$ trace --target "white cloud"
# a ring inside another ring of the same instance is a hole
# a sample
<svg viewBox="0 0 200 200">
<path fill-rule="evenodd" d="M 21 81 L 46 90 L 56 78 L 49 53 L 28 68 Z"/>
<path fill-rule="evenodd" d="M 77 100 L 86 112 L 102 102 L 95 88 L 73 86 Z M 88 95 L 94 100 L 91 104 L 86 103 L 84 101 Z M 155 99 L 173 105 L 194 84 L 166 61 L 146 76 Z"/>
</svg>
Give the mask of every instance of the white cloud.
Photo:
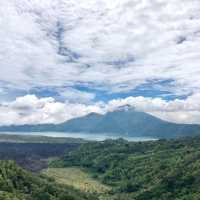
<svg viewBox="0 0 200 200">
<path fill-rule="evenodd" d="M 194 124 L 200 124 L 200 93 L 198 93 L 191 96 L 184 100 L 174 99 L 176 100 L 167 101 L 160 98 L 147 98 L 140 96 L 142 97 L 129 97 L 125 99 L 119 99 L 110 101 L 107 106 L 106 105 L 108 111 L 112 111 L 122 106 L 128 105 L 140 111 L 146 112 L 162 119 L 168 121 L 177 123 Z"/>
<path fill-rule="evenodd" d="M 3 88 L 0 88 L 0 94 L 3 94 L 5 91 L 4 92 Z"/>
<path fill-rule="evenodd" d="M 149 80 L 158 79 L 162 80 L 169 79 L 175 80 L 174 84 L 166 89 L 176 94 L 186 94 L 200 92 L 200 72 L 199 68 L 200 58 L 200 25 L 199 21 L 200 15 L 199 11 L 200 5 L 199 0 L 145 0 L 141 1 L 137 0 L 118 0 L 114 1 L 108 0 L 30 0 L 8 0 L 0 2 L 0 65 L 1 71 L 0 75 L 1 85 L 12 87 L 18 86 L 18 88 L 27 90 L 34 87 L 57 86 L 72 86 L 77 83 L 87 83 L 95 88 L 103 88 L 110 92 L 128 91 Z M 72 57 L 76 62 L 71 62 Z M 63 51 L 60 55 L 59 51 Z"/>
<path fill-rule="evenodd" d="M 146 112 L 168 121 L 179 123 L 193 123 L 200 124 L 200 92 L 199 94 L 193 95 L 184 100 L 180 100 L 166 101 L 159 98 L 130 97 L 124 99 L 120 99 L 112 100 L 106 104 L 101 102 L 96 103 L 91 105 L 87 105 L 79 103 L 60 102 L 56 101 L 52 98 L 39 98 L 34 95 L 27 95 L 22 97 L 18 97 L 15 101 L 7 103 L 0 104 L 0 125 L 19 124 L 61 123 L 70 119 L 80 117 L 88 114 L 92 112 L 103 114 L 116 110 L 120 107 L 128 105 L 136 109 L 136 110 Z"/>
<path fill-rule="evenodd" d="M 58 90 L 57 91 L 62 98 L 66 99 L 72 103 L 84 103 L 88 104 L 92 102 L 95 98 L 95 94 L 93 93 L 80 91 L 76 89 L 70 88 L 64 88 L 63 90 L 63 88 Z"/>
<path fill-rule="evenodd" d="M 87 106 L 83 104 L 65 102 L 65 103 L 55 101 L 53 98 L 39 98 L 34 95 L 27 95 L 22 97 L 18 97 L 16 100 L 8 103 L 4 103 L 0 105 L 0 125 L 21 124 L 29 124 L 52 123 L 60 123 L 69 119 L 82 116 L 87 114 L 91 112 L 95 112 L 102 113 L 102 111 L 98 105 L 89 105 Z"/>
</svg>

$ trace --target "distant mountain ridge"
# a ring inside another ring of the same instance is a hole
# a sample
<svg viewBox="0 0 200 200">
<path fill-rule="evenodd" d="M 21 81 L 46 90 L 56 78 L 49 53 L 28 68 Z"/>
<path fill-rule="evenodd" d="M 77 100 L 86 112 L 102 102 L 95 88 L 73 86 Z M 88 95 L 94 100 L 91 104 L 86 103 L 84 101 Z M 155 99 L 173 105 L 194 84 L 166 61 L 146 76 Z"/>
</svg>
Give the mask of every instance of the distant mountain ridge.
<svg viewBox="0 0 200 200">
<path fill-rule="evenodd" d="M 101 134 L 105 133 L 108 134 L 117 135 L 121 137 L 126 136 L 141 137 L 139 136 L 146 137 L 165 138 L 169 138 L 189 136 L 200 135 L 200 125 L 181 124 L 177 124 L 165 121 L 146 113 L 137 111 L 126 107 L 127 108 L 120 108 L 112 112 L 109 112 L 104 115 L 99 114 L 95 113 L 91 113 L 83 117 L 76 118 L 56 125 L 54 124 L 29 125 L 25 125 L 15 126 L 16 125 L 9 126 L 1 126 L 0 129 L 1 132 L 49 132 L 70 132 L 79 133 L 81 132 L 95 134 Z"/>
</svg>

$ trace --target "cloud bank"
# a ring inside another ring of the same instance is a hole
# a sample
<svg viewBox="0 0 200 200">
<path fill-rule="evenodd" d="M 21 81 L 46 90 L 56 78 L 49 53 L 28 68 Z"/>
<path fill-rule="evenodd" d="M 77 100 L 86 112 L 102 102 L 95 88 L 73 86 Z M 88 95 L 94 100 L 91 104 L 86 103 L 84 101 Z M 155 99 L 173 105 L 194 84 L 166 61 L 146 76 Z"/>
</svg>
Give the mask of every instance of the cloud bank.
<svg viewBox="0 0 200 200">
<path fill-rule="evenodd" d="M 120 107 L 126 106 L 128 105 L 137 110 L 149 113 L 155 116 L 163 119 L 169 121 L 179 123 L 193 123 L 200 124 L 200 93 L 195 95 L 191 96 L 184 100 L 180 100 L 166 101 L 160 98 L 129 97 L 125 99 L 112 100 L 107 103 L 99 102 L 92 105 L 87 105 L 79 103 L 72 103 L 66 102 L 64 103 L 55 101 L 55 99 L 51 98 L 39 98 L 34 95 L 29 95 L 22 97 L 17 98 L 15 101 L 8 103 L 4 103 L 0 105 L 0 125 L 21 124 L 30 124 L 59 123 L 75 118 L 83 116 L 93 112 L 101 114 L 105 114 L 107 112 L 111 112 L 118 109 Z"/>
<path fill-rule="evenodd" d="M 2 103 L 0 106 L 0 125 L 21 124 L 34 124 L 55 123 L 59 123 L 76 117 L 83 116 L 91 112 L 95 112 L 100 113 L 102 112 L 98 105 L 93 105 L 87 106 L 83 104 L 72 104 L 68 102 L 63 103 L 55 101 L 55 99 L 51 98 L 38 98 L 34 95 L 29 95 L 22 97 L 18 97 L 15 101 L 7 103 Z"/>
<path fill-rule="evenodd" d="M 0 2 L 0 65 L 1 69 L 0 78 L 0 88 L 15 88 L 17 84 L 18 89 L 29 90 L 34 87 L 59 86 L 61 87 L 66 86 L 72 87 L 77 84 L 87 85 L 87 86 L 112 93 L 119 92 L 129 91 L 148 81 L 163 80 L 171 80 L 175 81 L 165 90 L 177 94 L 189 94 L 200 91 L 199 71 L 200 55 L 200 25 L 199 21 L 200 17 L 200 4 L 199 0 L 145 0 L 141 1 L 137 0 L 118 0 L 114 1 L 108 0 L 30 0 L 9 0 Z"/>
</svg>

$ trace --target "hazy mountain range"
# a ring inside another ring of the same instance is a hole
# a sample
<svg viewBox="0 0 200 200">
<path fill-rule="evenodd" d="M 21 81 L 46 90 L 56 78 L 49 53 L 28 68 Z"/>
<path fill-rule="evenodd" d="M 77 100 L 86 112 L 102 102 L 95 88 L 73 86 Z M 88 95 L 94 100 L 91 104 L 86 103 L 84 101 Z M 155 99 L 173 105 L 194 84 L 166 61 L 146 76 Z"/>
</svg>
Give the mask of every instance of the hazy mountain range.
<svg viewBox="0 0 200 200">
<path fill-rule="evenodd" d="M 135 136 L 139 137 L 141 136 L 163 138 L 169 138 L 176 137 L 200 135 L 200 125 L 178 124 L 167 122 L 153 116 L 149 114 L 143 112 L 139 112 L 132 109 L 118 109 L 117 111 L 109 112 L 104 115 L 99 114 L 95 113 L 91 113 L 83 117 L 78 118 L 70 120 L 60 124 L 52 124 L 30 125 L 23 125 L 15 126 L 17 125 L 5 126 L 1 126 L 0 131 L 19 132 L 72 132 L 79 133 L 81 132 L 95 134 L 103 134 L 103 133 L 121 136 Z"/>
</svg>

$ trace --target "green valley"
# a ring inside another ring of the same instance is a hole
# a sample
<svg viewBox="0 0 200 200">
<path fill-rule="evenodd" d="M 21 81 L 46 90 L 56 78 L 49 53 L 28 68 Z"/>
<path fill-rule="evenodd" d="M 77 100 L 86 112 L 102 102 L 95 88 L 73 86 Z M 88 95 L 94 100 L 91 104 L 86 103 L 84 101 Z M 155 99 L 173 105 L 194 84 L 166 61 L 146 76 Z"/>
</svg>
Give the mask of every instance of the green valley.
<svg viewBox="0 0 200 200">
<path fill-rule="evenodd" d="M 151 142 L 128 142 L 121 139 L 116 141 L 109 140 L 102 142 L 92 142 L 87 144 L 83 144 L 80 148 L 66 153 L 63 159 L 51 163 L 51 167 L 78 167 L 83 168 L 89 172 L 90 176 L 94 177 L 103 184 L 104 184 L 112 188 L 109 192 L 113 199 L 118 200 L 177 200 L 198 200 L 200 193 L 200 139 L 199 137 L 174 140 L 162 140 Z"/>
<path fill-rule="evenodd" d="M 189 137 L 176 139 L 139 142 L 129 142 L 123 139 L 113 140 L 107 140 L 100 142 L 63 143 L 34 143 L 16 143 L 10 142 L 6 143 L 2 142 L 0 146 L 0 158 L 5 161 L 0 161 L 0 200 L 91 200 L 183 200 L 199 200 L 200 192 L 200 137 Z M 13 161 L 7 160 L 15 160 L 17 164 Z"/>
</svg>

